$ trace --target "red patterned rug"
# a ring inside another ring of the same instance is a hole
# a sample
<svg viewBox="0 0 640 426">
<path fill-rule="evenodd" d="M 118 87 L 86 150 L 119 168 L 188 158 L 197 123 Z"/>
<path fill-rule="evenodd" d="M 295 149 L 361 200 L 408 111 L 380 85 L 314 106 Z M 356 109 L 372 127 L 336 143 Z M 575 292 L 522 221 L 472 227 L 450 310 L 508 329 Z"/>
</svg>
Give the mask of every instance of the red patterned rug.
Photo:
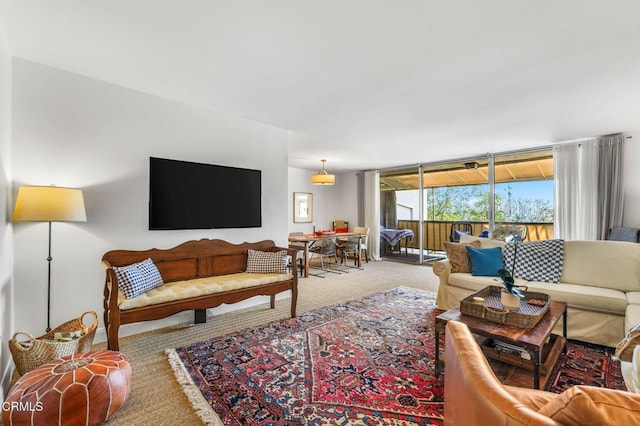
<svg viewBox="0 0 640 426">
<path fill-rule="evenodd" d="M 383 293 L 302 314 L 297 318 L 278 321 L 167 351 L 172 366 L 187 395 L 205 423 L 229 425 L 419 425 L 443 424 L 444 378 L 434 379 L 434 339 L 435 295 L 415 289 L 401 287 Z M 570 374 L 562 367 L 557 370 L 552 391 L 562 392 L 563 387 L 578 383 L 623 388 L 618 364 L 608 361 L 611 354 L 571 342 L 568 353 L 560 363 L 578 371 Z"/>
</svg>

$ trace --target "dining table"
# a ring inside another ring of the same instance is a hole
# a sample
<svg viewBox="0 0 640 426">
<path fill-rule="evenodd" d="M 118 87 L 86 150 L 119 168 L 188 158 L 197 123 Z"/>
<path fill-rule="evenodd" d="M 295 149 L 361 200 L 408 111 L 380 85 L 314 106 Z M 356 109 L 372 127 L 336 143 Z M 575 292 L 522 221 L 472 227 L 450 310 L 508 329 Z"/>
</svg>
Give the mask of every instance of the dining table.
<svg viewBox="0 0 640 426">
<path fill-rule="evenodd" d="M 288 239 L 290 248 L 300 248 L 303 252 L 303 263 L 304 277 L 309 277 L 309 269 L 310 257 L 309 255 L 311 246 L 317 241 L 327 238 L 334 238 L 338 240 L 341 238 L 358 236 L 358 247 L 360 247 L 360 238 L 364 235 L 354 232 L 334 232 L 330 233 L 319 233 L 311 234 L 289 235 Z M 361 263 L 360 251 L 359 249 L 356 258 L 356 263 L 358 268 L 361 268 L 362 264 Z"/>
</svg>

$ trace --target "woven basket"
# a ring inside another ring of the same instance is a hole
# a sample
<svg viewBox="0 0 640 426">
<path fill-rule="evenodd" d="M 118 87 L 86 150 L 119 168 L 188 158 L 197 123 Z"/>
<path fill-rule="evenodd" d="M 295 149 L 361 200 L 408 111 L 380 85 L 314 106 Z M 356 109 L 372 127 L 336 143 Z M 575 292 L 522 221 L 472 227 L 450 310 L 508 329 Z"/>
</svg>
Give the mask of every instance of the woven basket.
<svg viewBox="0 0 640 426">
<path fill-rule="evenodd" d="M 98 317 L 95 311 L 86 311 L 79 317 L 69 321 L 61 325 L 39 337 L 35 338 L 28 332 L 24 331 L 19 331 L 15 333 L 8 343 L 16 369 L 20 375 L 35 369 L 44 364 L 58 358 L 72 355 L 76 353 L 89 351 L 92 344 L 98 323 Z M 62 332 L 75 332 L 75 331 L 85 330 L 85 334 L 77 339 L 67 342 L 58 342 L 54 340 L 55 333 Z M 83 319 L 87 314 L 91 314 L 94 318 L 92 324 L 88 326 L 84 324 Z M 18 341 L 17 336 L 22 335 L 27 336 L 27 340 Z"/>
<path fill-rule="evenodd" d="M 551 299 L 547 294 L 529 291 L 522 291 L 526 297 L 521 301 L 520 307 L 515 311 L 511 311 L 502 307 L 500 295 L 503 287 L 493 286 L 489 286 L 462 299 L 460 303 L 460 309 L 461 313 L 467 315 L 506 325 L 529 330 L 534 327 L 549 309 Z M 531 299 L 541 300 L 545 302 L 543 306 L 536 306 L 526 303 Z M 478 304 L 473 301 L 473 297 L 481 297 L 485 299 L 484 303 Z"/>
</svg>

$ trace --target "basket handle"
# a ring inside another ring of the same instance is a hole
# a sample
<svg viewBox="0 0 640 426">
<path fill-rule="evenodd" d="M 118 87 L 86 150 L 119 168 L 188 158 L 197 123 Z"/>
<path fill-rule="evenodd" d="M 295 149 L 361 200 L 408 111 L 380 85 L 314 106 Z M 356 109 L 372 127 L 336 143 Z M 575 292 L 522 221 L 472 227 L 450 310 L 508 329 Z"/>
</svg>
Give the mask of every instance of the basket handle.
<svg viewBox="0 0 640 426">
<path fill-rule="evenodd" d="M 13 340 L 17 343 L 24 344 L 26 343 L 31 344 L 35 343 L 35 338 L 29 332 L 25 331 L 18 331 L 13 334 L 12 340 Z M 26 340 L 18 342 L 16 338 L 20 334 L 24 335 L 28 337 L 28 340 Z"/>
<path fill-rule="evenodd" d="M 485 305 L 485 309 L 496 314 L 503 315 L 505 315 L 509 313 L 509 310 L 507 309 L 498 309 L 490 307 Z"/>
<path fill-rule="evenodd" d="M 94 316 L 92 324 L 87 327 L 89 327 L 98 321 L 98 316 L 96 312 L 94 311 L 85 311 L 80 317 L 80 321 L 83 325 L 84 323 L 84 319 L 85 315 L 90 314 Z"/>
</svg>

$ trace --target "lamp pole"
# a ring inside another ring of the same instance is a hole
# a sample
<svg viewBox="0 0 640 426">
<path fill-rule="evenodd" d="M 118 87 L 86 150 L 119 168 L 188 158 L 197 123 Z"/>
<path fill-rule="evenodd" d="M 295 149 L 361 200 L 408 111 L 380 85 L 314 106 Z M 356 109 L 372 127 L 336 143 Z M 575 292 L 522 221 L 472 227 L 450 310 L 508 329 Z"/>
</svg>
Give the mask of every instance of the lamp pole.
<svg viewBox="0 0 640 426">
<path fill-rule="evenodd" d="M 50 322 L 50 314 L 51 282 L 51 263 L 52 259 L 51 252 L 51 235 L 52 223 L 50 220 L 48 223 L 49 230 L 48 228 L 48 255 L 47 259 L 48 265 L 48 274 L 47 297 L 47 325 L 46 332 L 51 331 Z"/>
</svg>

